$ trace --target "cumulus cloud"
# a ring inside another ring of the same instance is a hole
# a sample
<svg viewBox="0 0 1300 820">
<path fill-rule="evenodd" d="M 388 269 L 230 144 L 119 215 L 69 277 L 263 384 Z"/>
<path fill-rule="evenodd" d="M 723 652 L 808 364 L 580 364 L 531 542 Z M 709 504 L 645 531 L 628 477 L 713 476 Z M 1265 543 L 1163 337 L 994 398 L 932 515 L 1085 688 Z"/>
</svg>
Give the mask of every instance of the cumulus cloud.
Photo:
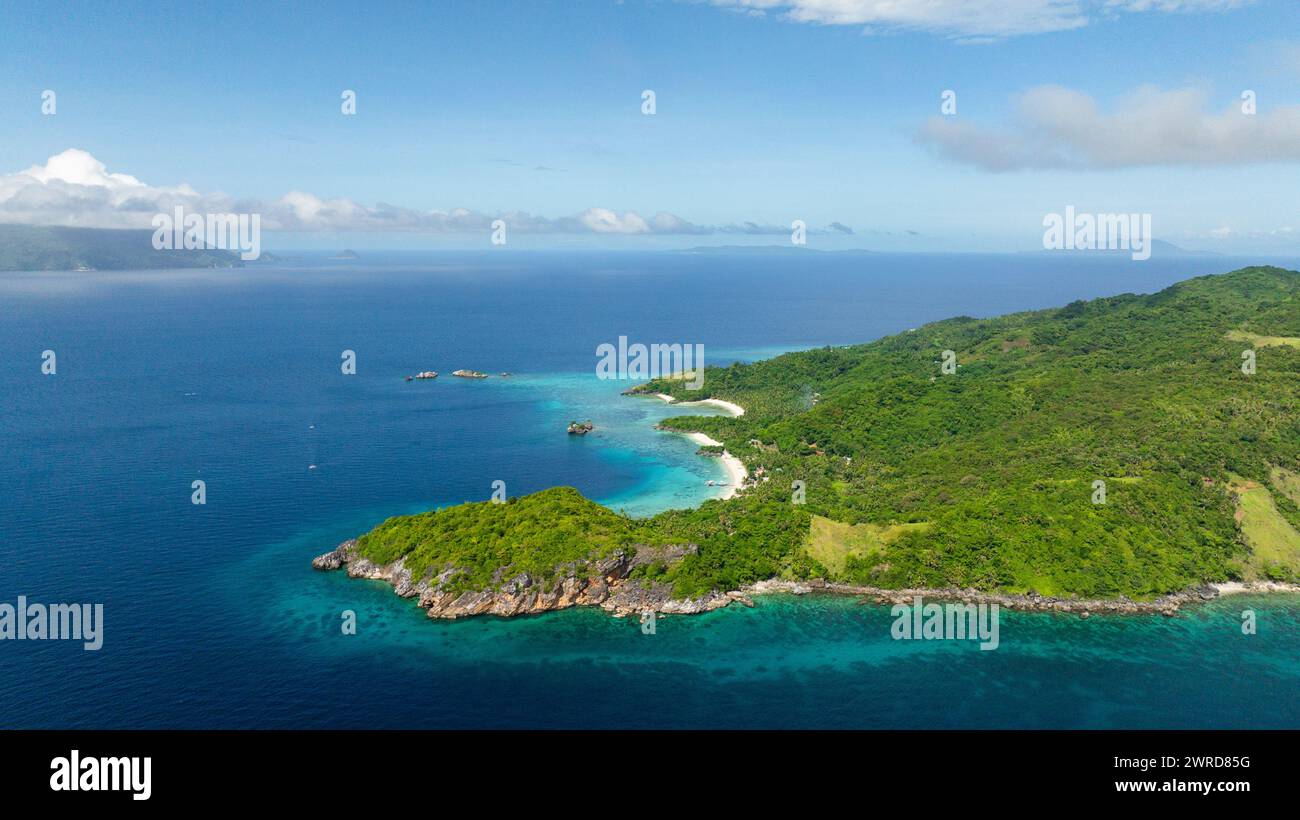
<svg viewBox="0 0 1300 820">
<path fill-rule="evenodd" d="M 325 198 L 303 191 L 290 191 L 274 201 L 239 199 L 219 193 L 203 194 L 184 184 L 171 187 L 152 186 L 128 174 L 110 173 L 102 162 L 84 150 L 70 149 L 21 172 L 0 175 L 0 222 L 101 228 L 148 229 L 156 213 L 173 213 L 176 206 L 195 213 L 259 213 L 265 230 L 306 232 L 325 231 L 349 231 L 449 233 L 488 231 L 496 218 L 504 220 L 512 232 L 533 233 L 698 235 L 716 233 L 788 234 L 790 228 L 749 222 L 718 225 L 697 225 L 667 211 L 644 217 L 636 212 L 594 207 L 570 216 L 546 217 L 519 211 L 489 214 L 463 208 L 424 211 L 380 202 L 371 207 L 346 198 Z"/>
<path fill-rule="evenodd" d="M 1076 29 L 1088 25 L 1094 17 L 1126 12 L 1199 12 L 1222 11 L 1249 4 L 1253 0 L 713 0 L 714 5 L 761 14 L 771 11 L 790 21 L 828 25 L 857 25 L 871 28 L 927 31 L 983 41 L 987 39 Z"/>
<path fill-rule="evenodd" d="M 1208 112 L 1204 93 L 1191 89 L 1168 91 L 1145 85 L 1120 99 L 1112 112 L 1106 112 L 1086 93 L 1057 86 L 1042 86 L 1029 90 L 1016 99 L 1010 124 L 996 129 L 952 117 L 934 117 L 921 128 L 916 139 L 948 159 L 993 171 L 1032 169 L 1113 169 L 1150 166 L 1193 166 L 1238 165 L 1300 161 L 1300 106 L 1259 107 L 1256 115 L 1245 114 L 1240 102 L 1230 103 L 1216 114 Z"/>
</svg>

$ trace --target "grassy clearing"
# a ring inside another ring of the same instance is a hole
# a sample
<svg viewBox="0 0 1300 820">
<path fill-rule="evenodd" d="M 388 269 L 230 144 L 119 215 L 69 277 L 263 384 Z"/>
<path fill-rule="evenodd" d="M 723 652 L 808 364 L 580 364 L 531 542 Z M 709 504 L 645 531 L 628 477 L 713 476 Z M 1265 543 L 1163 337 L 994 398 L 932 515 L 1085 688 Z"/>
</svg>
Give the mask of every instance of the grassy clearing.
<svg viewBox="0 0 1300 820">
<path fill-rule="evenodd" d="M 886 525 L 868 524 L 847 524 L 819 516 L 813 516 L 806 548 L 809 555 L 826 567 L 834 577 L 843 574 L 848 556 L 863 557 L 872 552 L 881 550 L 908 531 L 922 531 L 931 526 L 925 522 Z"/>
<path fill-rule="evenodd" d="M 1256 347 L 1285 346 L 1300 349 L 1300 337 L 1268 336 L 1233 329 L 1226 334 L 1226 338 L 1233 341 L 1240 341 L 1249 343 Z"/>
<path fill-rule="evenodd" d="M 1270 569 L 1280 568 L 1291 573 L 1300 572 L 1300 534 L 1280 513 L 1268 489 L 1256 482 L 1232 475 L 1229 488 L 1236 498 L 1238 507 L 1236 518 L 1241 531 L 1251 550 L 1251 555 L 1244 564 L 1243 573 L 1247 580 L 1258 580 L 1270 577 Z"/>
</svg>

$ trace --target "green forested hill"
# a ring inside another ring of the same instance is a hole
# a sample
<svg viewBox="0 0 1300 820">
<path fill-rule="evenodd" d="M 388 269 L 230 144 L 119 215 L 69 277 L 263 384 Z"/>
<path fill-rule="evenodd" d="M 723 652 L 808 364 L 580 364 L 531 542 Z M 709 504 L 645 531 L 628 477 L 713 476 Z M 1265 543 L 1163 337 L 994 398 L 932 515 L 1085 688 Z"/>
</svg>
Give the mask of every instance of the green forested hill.
<svg viewBox="0 0 1300 820">
<path fill-rule="evenodd" d="M 1295 580 L 1300 567 L 1300 272 L 1261 267 L 1187 281 L 1150 296 L 1124 295 L 991 319 L 953 318 L 863 345 L 798 352 L 754 364 L 708 369 L 700 392 L 667 380 L 644 388 L 690 400 L 716 396 L 745 406 L 743 417 L 678 417 L 666 426 L 704 432 L 724 442 L 761 479 L 738 497 L 628 525 L 627 542 L 700 544 L 699 553 L 664 571 L 680 596 L 736 587 L 768 577 L 823 577 L 884 587 L 971 587 L 1057 595 L 1146 597 L 1229 578 Z M 573 533 L 592 520 L 602 534 L 612 532 L 605 513 L 569 501 L 530 511 Z M 465 530 L 442 528 L 440 541 L 473 540 L 494 515 L 487 509 Z M 940 373 L 944 350 L 956 352 L 957 373 Z M 510 521 L 502 517 L 496 544 L 511 543 Z M 793 503 L 791 483 L 805 482 L 804 504 Z M 1255 353 L 1255 373 L 1242 373 L 1245 350 Z M 383 526 L 401 530 L 417 519 L 394 519 Z M 531 548 L 528 562 L 549 559 Z"/>
<path fill-rule="evenodd" d="M 152 245 L 153 232 L 148 230 L 119 230 L 7 224 L 0 224 L 0 271 L 113 270 L 134 270 L 180 268 L 218 268 L 239 267 L 243 265 L 237 253 L 214 249 L 182 250 L 156 250 Z"/>
<path fill-rule="evenodd" d="M 553 574 L 559 565 L 599 557 L 655 536 L 651 526 L 620 515 L 583 497 L 573 488 L 553 488 L 501 504 L 471 503 L 417 515 L 391 518 L 357 540 L 360 553 L 382 565 L 406 555 L 406 566 L 417 579 L 453 566 L 467 570 L 457 582 L 466 589 L 480 589 L 490 583 L 497 567 L 507 566 L 543 579 Z"/>
</svg>

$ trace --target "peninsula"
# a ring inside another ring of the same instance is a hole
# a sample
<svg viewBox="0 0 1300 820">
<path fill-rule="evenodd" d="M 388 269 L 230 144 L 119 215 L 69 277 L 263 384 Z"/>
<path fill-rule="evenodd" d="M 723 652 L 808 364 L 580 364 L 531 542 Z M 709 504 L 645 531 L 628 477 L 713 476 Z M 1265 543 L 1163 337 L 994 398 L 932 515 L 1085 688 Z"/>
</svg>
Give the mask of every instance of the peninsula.
<svg viewBox="0 0 1300 820">
<path fill-rule="evenodd" d="M 663 428 L 698 435 L 708 451 L 733 453 L 747 473 L 733 497 L 642 519 L 627 518 L 581 497 L 572 488 L 555 488 L 500 504 L 472 503 L 390 520 L 313 561 L 315 566 L 388 581 L 436 617 L 537 612 L 577 605 L 599 605 L 619 615 L 639 611 L 700 612 L 774 590 L 798 592 L 819 588 L 889 600 L 923 592 L 1047 611 L 1172 613 L 1183 603 L 1243 589 L 1300 591 L 1300 273 L 1272 266 L 1188 280 L 1151 295 L 1127 294 L 988 319 L 955 317 L 862 345 L 808 350 L 749 364 L 706 369 L 702 391 L 673 380 L 652 381 L 633 391 L 670 399 L 724 402 L 744 411 L 725 416 L 678 416 L 663 421 Z"/>
</svg>

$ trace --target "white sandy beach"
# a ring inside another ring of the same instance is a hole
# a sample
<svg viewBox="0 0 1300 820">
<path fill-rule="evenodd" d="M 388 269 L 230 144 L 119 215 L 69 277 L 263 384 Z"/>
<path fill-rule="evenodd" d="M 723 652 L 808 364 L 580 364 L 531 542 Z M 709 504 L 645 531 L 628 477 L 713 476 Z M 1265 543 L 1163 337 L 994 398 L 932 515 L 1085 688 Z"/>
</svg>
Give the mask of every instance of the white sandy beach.
<svg viewBox="0 0 1300 820">
<path fill-rule="evenodd" d="M 662 393 L 654 394 L 662 400 L 671 404 L 679 404 L 684 406 L 706 404 L 719 407 L 734 416 L 740 416 L 744 415 L 744 408 L 734 403 L 712 398 L 695 401 L 689 401 L 679 402 L 673 397 Z"/>
<path fill-rule="evenodd" d="M 748 476 L 748 471 L 741 460 L 724 450 L 720 458 L 727 473 L 727 484 L 723 487 L 724 491 L 719 497 L 724 499 L 734 496 Z M 686 434 L 692 441 L 702 446 L 723 446 L 721 443 L 702 433 L 695 432 Z"/>
</svg>

